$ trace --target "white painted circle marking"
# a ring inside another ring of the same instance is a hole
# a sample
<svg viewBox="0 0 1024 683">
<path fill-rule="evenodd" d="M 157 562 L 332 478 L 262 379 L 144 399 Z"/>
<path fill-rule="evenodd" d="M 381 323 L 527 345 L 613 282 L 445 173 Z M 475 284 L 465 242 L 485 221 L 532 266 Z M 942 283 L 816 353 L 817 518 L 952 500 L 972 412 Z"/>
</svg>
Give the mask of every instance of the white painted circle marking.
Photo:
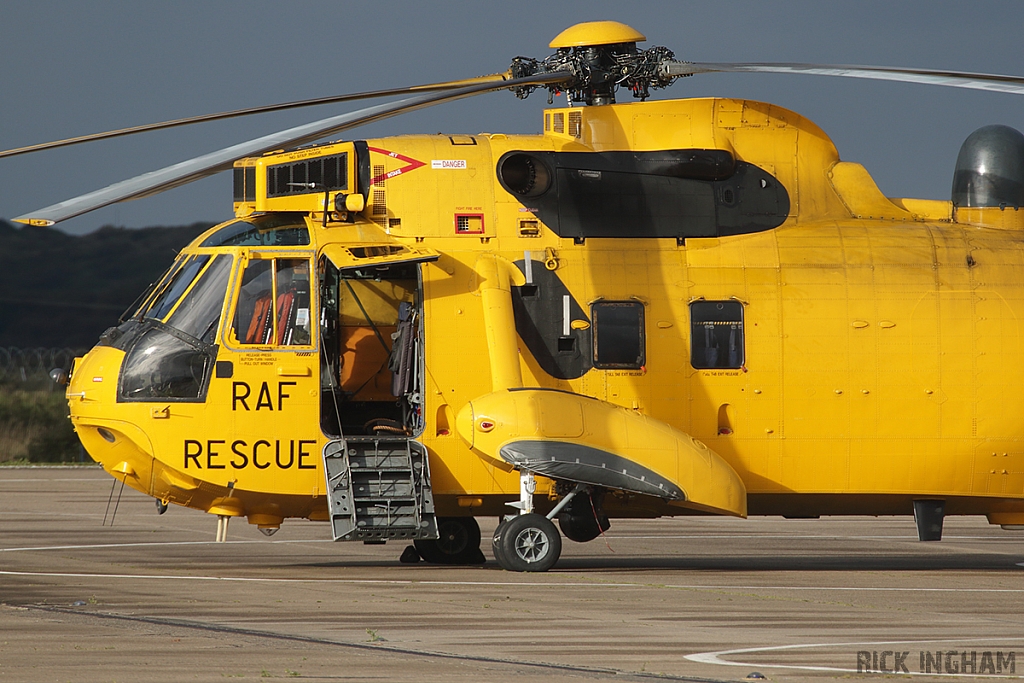
<svg viewBox="0 0 1024 683">
<path fill-rule="evenodd" d="M 958 643 L 1004 641 L 1024 641 L 1024 637 L 1012 637 L 1008 638 L 986 638 L 907 640 L 796 644 L 733 649 L 690 654 L 685 656 L 686 660 L 707 664 L 756 668 L 792 669 L 815 671 L 825 671 L 879 675 L 880 672 L 859 672 L 854 668 L 788 664 L 773 664 L 731 661 L 720 658 L 729 655 L 789 650 L 831 647 L 879 646 L 899 644 Z M 979 678 L 978 674 L 946 673 L 928 673 L 911 671 L 892 675 L 905 676 L 930 676 Z M 979 677 L 985 679 L 1022 679 L 1024 676 L 1000 674 L 986 674 Z"/>
</svg>

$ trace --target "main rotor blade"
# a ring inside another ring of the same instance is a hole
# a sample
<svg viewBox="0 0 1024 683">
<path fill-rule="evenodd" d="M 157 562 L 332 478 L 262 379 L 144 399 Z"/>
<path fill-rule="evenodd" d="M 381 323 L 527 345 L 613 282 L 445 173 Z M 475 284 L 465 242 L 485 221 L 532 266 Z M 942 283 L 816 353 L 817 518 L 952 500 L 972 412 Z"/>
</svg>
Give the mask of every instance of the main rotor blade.
<svg viewBox="0 0 1024 683">
<path fill-rule="evenodd" d="M 661 70 L 664 75 L 673 77 L 693 75 L 701 73 L 754 72 L 785 73 L 847 77 L 917 83 L 1019 94 L 1024 94 L 1024 77 L 992 74 L 894 67 L 885 67 L 791 63 L 709 63 L 667 62 L 662 64 Z"/>
<path fill-rule="evenodd" d="M 492 82 L 501 82 L 509 77 L 507 73 L 489 75 L 457 81 L 453 81 L 316 98 L 247 108 L 232 111 L 201 115 L 80 136 L 0 151 L 0 158 L 73 145 L 96 140 L 107 139 L 204 122 L 319 105 L 398 95 L 454 89 L 479 83 Z"/>
<path fill-rule="evenodd" d="M 236 160 L 285 147 L 300 145 L 351 128 L 441 103 L 491 91 L 530 85 L 547 85 L 566 81 L 571 77 L 562 71 L 499 82 L 488 82 L 448 91 L 404 99 L 313 122 L 235 145 L 109 186 L 105 188 L 14 218 L 16 222 L 40 226 L 47 226 L 117 202 L 152 195 L 228 169 Z"/>
</svg>

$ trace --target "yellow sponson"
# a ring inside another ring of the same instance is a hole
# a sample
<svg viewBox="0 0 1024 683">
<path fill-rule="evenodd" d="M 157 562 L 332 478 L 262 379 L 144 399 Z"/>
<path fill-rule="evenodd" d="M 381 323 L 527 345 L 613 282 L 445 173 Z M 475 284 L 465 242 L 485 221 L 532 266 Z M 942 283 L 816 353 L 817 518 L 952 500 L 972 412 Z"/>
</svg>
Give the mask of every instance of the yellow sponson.
<svg viewBox="0 0 1024 683">
<path fill-rule="evenodd" d="M 987 519 L 990 524 L 998 525 L 1019 526 L 1024 526 L 1024 512 L 992 512 L 987 514 Z"/>
<path fill-rule="evenodd" d="M 665 423 L 613 404 L 573 393 L 549 389 L 529 388 L 498 391 L 473 400 L 460 411 L 455 424 L 460 435 L 481 456 L 555 479 L 566 479 L 663 498 L 676 505 L 716 513 L 746 517 L 746 487 L 731 466 L 704 444 Z"/>
<path fill-rule="evenodd" d="M 631 27 L 623 23 L 615 21 L 596 21 L 577 24 L 566 29 L 559 34 L 550 42 L 549 47 L 554 49 L 583 46 L 641 42 L 646 40 L 645 36 Z"/>
</svg>

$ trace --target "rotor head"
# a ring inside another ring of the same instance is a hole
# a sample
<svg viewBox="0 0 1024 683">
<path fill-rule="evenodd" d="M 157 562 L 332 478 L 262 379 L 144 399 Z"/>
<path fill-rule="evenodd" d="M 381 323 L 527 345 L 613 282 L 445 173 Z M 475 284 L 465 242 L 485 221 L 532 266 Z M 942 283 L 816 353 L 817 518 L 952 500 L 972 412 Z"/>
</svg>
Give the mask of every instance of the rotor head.
<svg viewBox="0 0 1024 683">
<path fill-rule="evenodd" d="M 663 78 L 659 72 L 660 63 L 673 57 L 673 53 L 662 46 L 640 51 L 636 44 L 646 40 L 645 36 L 628 25 L 613 21 L 579 23 L 563 31 L 550 42 L 549 47 L 556 49 L 556 53 L 543 60 L 517 56 L 510 67 L 513 77 L 523 77 L 552 72 L 566 72 L 570 77 L 565 83 L 548 85 L 549 101 L 553 95 L 563 91 L 568 93 L 570 101 L 590 105 L 611 104 L 615 102 L 615 92 L 620 87 L 627 87 L 639 100 L 647 99 L 651 88 L 666 87 L 672 78 Z M 516 90 L 517 97 L 526 98 L 536 87 L 527 86 Z"/>
</svg>

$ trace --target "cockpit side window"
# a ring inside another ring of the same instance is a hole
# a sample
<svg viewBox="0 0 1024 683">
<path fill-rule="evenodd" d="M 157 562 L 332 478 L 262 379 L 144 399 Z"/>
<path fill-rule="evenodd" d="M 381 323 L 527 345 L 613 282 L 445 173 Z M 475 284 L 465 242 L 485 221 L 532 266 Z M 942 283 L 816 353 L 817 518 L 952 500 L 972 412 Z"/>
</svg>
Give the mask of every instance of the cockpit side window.
<svg viewBox="0 0 1024 683">
<path fill-rule="evenodd" d="M 255 260 L 249 263 L 243 274 L 236 303 L 232 328 L 233 339 L 237 344 L 264 346 L 308 346 L 312 344 L 310 309 L 310 271 L 308 259 L 277 259 Z"/>
<path fill-rule="evenodd" d="M 286 346 L 303 346 L 311 344 L 310 309 L 310 273 L 308 259 L 280 259 L 276 261 L 275 288 L 277 295 L 275 303 L 276 344 Z"/>
<path fill-rule="evenodd" d="M 233 326 L 233 336 L 240 344 L 263 344 L 264 334 L 258 328 L 267 326 L 273 284 L 272 261 L 259 260 L 250 262 L 244 271 L 238 295 Z"/>
</svg>

